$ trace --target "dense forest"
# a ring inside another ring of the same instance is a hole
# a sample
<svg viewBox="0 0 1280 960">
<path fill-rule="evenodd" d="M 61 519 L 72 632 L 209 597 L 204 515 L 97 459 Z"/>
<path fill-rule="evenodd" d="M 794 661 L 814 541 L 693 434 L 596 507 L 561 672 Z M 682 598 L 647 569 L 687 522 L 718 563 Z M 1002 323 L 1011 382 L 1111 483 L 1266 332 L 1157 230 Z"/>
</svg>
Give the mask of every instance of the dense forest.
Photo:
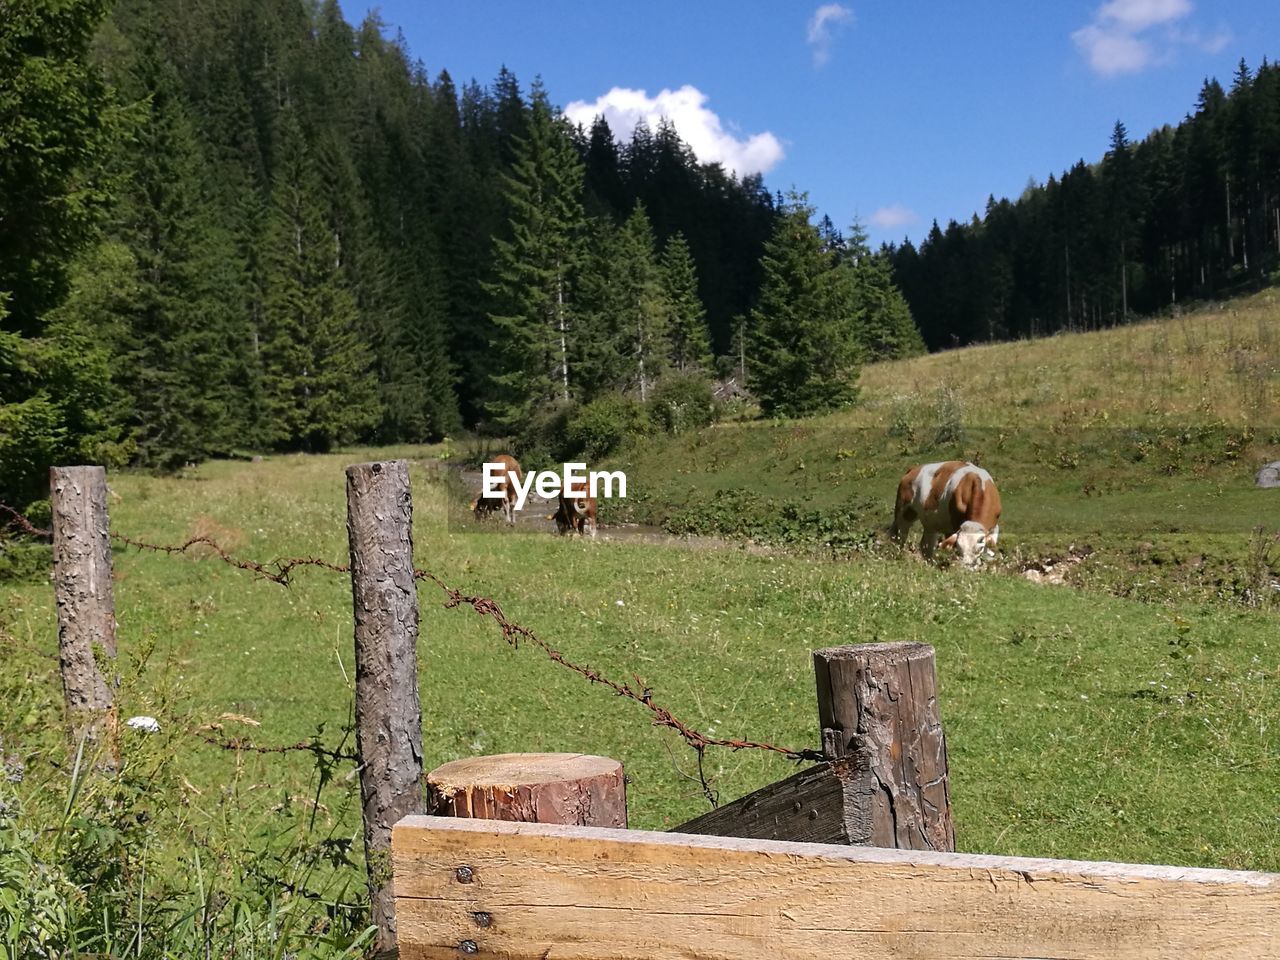
<svg viewBox="0 0 1280 960">
<path fill-rule="evenodd" d="M 0 499 L 26 502 L 38 496 L 48 463 L 75 460 L 171 468 L 205 457 L 258 449 L 320 451 L 340 442 L 428 441 L 463 427 L 522 435 L 605 396 L 645 404 L 656 390 L 705 399 L 716 371 L 785 389 L 797 371 L 771 371 L 756 355 L 786 364 L 807 334 L 776 333 L 757 350 L 751 327 L 766 274 L 801 298 L 804 287 L 839 278 L 830 321 L 856 340 L 825 368 L 844 384 L 825 395 L 810 384 L 796 411 L 840 403 L 864 359 L 923 349 L 883 255 L 870 251 L 856 225 L 847 240 L 828 222 L 793 233 L 804 196 L 776 197 L 757 176 L 740 177 L 698 160 L 670 124 L 637 128 L 620 141 L 601 118 L 587 129 L 570 126 L 536 79 L 525 87 L 505 68 L 486 86 L 428 72 L 374 15 L 352 28 L 334 0 L 214 0 L 196 5 L 156 0 L 12 0 L 0 27 L 0 308 Z M 799 242 L 812 260 L 788 276 L 769 266 L 769 248 Z"/>
<path fill-rule="evenodd" d="M 625 434 L 706 423 L 715 377 L 748 388 L 766 416 L 800 416 L 855 402 L 861 363 L 966 343 L 1095 327 L 1264 282 L 1280 258 L 1280 67 L 1240 67 L 1229 92 L 1206 80 L 1193 115 L 1134 144 L 1118 122 L 1107 155 L 1028 188 L 1016 202 L 990 200 L 984 217 L 933 229 L 922 243 L 871 249 L 858 223 L 842 232 L 799 193 L 773 194 L 761 180 L 700 162 L 669 122 L 616 135 L 601 117 L 587 128 L 571 126 L 536 77 L 524 86 L 505 68 L 487 85 L 429 72 L 374 14 L 353 28 L 333 0 L 64 0 L 5 0 L 0 26 L 0 502 L 39 500 L 49 463 L 80 461 L 170 469 L 204 458 L 262 450 L 320 451 L 345 442 L 424 442 L 464 429 L 506 437 L 533 460 L 602 455 Z"/>
<path fill-rule="evenodd" d="M 886 249 L 928 347 L 935 349 L 968 343 L 1111 325 L 1194 299 L 1221 297 L 1265 281 L 1280 261 L 1280 66 L 1265 61 L 1254 73 L 1241 61 L 1228 93 L 1216 80 L 1205 80 L 1193 112 L 1175 127 L 1164 126 L 1135 144 L 1121 122 L 1116 122 L 1108 151 L 1098 164 L 1080 162 L 1042 185 L 1030 185 L 1017 201 L 990 199 L 982 219 L 933 227 L 918 248 L 908 241 Z"/>
</svg>

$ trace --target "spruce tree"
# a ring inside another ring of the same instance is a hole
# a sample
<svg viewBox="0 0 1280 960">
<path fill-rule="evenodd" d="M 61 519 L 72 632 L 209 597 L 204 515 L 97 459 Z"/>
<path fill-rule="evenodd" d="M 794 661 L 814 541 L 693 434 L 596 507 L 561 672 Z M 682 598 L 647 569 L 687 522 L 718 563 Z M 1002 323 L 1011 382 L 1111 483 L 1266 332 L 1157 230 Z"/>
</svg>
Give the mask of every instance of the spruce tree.
<svg viewBox="0 0 1280 960">
<path fill-rule="evenodd" d="M 296 117 L 287 105 L 279 118 L 279 158 L 273 182 L 265 248 L 263 383 L 266 439 L 279 448 L 324 451 L 337 442 L 351 441 L 373 429 L 381 414 L 372 374 L 373 359 L 367 344 L 359 336 L 359 316 L 355 298 L 344 280 L 336 235 L 322 202 L 322 189 Z"/>
<path fill-rule="evenodd" d="M 511 173 L 503 178 L 510 216 L 511 239 L 495 238 L 494 257 L 496 277 L 490 289 L 498 308 L 490 317 L 497 330 L 498 357 L 492 380 L 496 394 L 488 409 L 498 427 L 511 428 L 528 422 L 538 405 L 555 401 L 567 402 L 571 397 L 570 342 L 573 335 L 574 277 L 581 255 L 585 217 L 582 205 L 583 166 L 573 144 L 570 124 L 553 110 L 541 86 L 535 86 L 527 133 L 514 141 L 514 160 Z"/>
<path fill-rule="evenodd" d="M 852 272 L 840 263 L 837 253 L 824 249 L 823 239 L 810 220 L 814 212 L 805 195 L 792 193 L 784 206 L 772 239 L 766 245 L 762 265 L 764 278 L 757 307 L 752 311 L 748 361 L 751 385 L 765 413 L 771 416 L 803 416 L 827 411 L 852 403 L 856 398 L 861 349 Z"/>
<path fill-rule="evenodd" d="M 652 229 L 645 208 L 638 203 L 619 231 L 615 254 L 620 265 L 618 290 L 619 307 L 616 320 L 626 346 L 625 353 L 630 359 L 629 382 L 637 391 L 642 402 L 647 400 L 653 384 L 667 366 L 668 354 L 667 334 L 670 308 L 663 282 L 663 277 L 656 259 Z"/>
<path fill-rule="evenodd" d="M 866 229 L 856 220 L 849 228 L 848 238 L 840 237 L 837 247 L 842 265 L 852 272 L 859 334 L 865 360 L 885 360 L 913 356 L 924 352 L 924 344 L 909 307 L 894 279 L 893 268 L 886 254 L 872 252 L 868 244 Z"/>
<path fill-rule="evenodd" d="M 692 369 L 710 370 L 712 360 L 710 342 L 704 307 L 697 290 L 696 268 L 683 234 L 677 232 L 665 244 L 661 259 L 661 267 L 669 310 L 668 338 L 670 362 L 675 369 L 681 372 Z"/>
</svg>

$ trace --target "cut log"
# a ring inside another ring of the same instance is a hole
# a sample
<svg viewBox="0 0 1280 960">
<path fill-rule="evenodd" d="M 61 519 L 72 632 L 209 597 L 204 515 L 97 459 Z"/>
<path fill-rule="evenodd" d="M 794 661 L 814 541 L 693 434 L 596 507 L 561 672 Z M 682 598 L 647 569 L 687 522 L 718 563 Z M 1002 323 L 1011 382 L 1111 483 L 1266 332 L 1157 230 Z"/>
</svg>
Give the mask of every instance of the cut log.
<svg viewBox="0 0 1280 960">
<path fill-rule="evenodd" d="M 955 850 L 945 740 L 939 714 L 933 648 L 921 642 L 852 645 L 820 650 L 813 653 L 823 751 L 829 758 L 852 757 L 855 771 L 852 793 L 846 795 L 846 817 L 851 843 L 893 848 L 950 851 Z"/>
<path fill-rule="evenodd" d="M 470 757 L 447 763 L 427 775 L 429 806 L 436 815 L 467 818 L 609 827 L 626 827 L 625 779 L 621 762 L 603 757 L 569 753 L 534 753 Z"/>
</svg>

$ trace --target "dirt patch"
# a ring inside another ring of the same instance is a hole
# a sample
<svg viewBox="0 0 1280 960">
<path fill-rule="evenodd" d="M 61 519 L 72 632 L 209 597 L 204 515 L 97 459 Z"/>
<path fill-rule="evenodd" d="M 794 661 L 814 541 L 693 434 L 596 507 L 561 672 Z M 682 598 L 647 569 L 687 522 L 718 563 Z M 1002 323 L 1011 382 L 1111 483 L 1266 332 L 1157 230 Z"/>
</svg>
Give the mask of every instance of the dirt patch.
<svg viewBox="0 0 1280 960">
<path fill-rule="evenodd" d="M 1064 555 L 1033 560 L 1023 565 L 1021 572 L 1024 578 L 1035 583 L 1064 585 L 1069 571 L 1082 563 L 1095 552 L 1088 546 L 1081 547 L 1071 544 Z"/>
</svg>

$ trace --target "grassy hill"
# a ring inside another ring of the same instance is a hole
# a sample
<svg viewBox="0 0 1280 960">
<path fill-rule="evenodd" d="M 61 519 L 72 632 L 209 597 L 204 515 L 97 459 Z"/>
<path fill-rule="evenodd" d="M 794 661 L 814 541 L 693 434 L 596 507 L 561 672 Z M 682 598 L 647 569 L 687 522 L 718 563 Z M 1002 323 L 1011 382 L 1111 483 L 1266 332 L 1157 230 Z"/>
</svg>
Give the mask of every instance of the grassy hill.
<svg viewBox="0 0 1280 960">
<path fill-rule="evenodd" d="M 1269 588 L 1280 558 L 1254 525 L 1280 526 L 1280 493 L 1252 487 L 1254 464 L 1276 453 L 1278 307 L 1272 294 L 1221 311 L 1109 332 L 966 350 L 866 370 L 863 407 L 814 421 L 728 424 L 629 451 L 631 513 L 681 529 L 717 530 L 834 548 L 760 550 L 557 539 L 547 525 L 510 532 L 457 515 L 438 447 L 207 464 L 174 477 L 113 475 L 112 523 L 118 530 L 165 543 L 208 534 L 241 556 L 345 558 L 343 464 L 399 455 L 412 459 L 417 562 L 465 591 L 496 597 L 505 612 L 573 658 L 625 681 L 638 675 L 659 700 L 704 732 L 816 747 L 811 649 L 874 640 L 920 640 L 936 645 L 961 850 L 1280 870 L 1280 825 L 1273 788 L 1280 777 L 1280 611 Z M 358 911 L 361 876 L 357 797 L 349 766 L 318 767 L 313 757 L 217 750 L 199 737 L 247 736 L 260 744 L 287 744 L 316 734 L 336 745 L 351 713 L 351 589 L 344 576 L 304 569 L 288 590 L 201 555 L 170 557 L 120 549 L 114 557 L 125 715 L 161 717 L 160 735 L 130 734 L 120 786 L 90 786 L 76 795 L 61 734 L 56 632 L 47 574 L 1 583 L 0 760 L 23 775 L 0 786 L 1 799 L 52 838 L 81 821 L 86 862 L 110 862 L 118 846 L 145 867 L 146 901 L 161 918 L 203 908 L 209 926 L 181 920 L 188 947 L 216 927 L 219 943 L 301 949 L 303 956 L 337 956 Z M 637 706 L 552 664 L 528 643 L 514 650 L 491 624 L 423 584 L 420 662 L 426 767 L 474 753 L 571 749 L 621 758 L 628 769 L 631 825 L 662 829 L 706 809 L 690 750 Z M 913 460 L 959 454 L 978 457 L 994 471 L 1006 496 L 1007 555 L 980 575 L 929 565 L 878 544 L 896 478 Z M 709 751 L 705 768 L 713 789 L 726 800 L 791 773 L 788 762 L 753 751 Z M 1095 552 L 1070 572 L 1079 589 L 1030 583 L 1019 574 L 1023 561 L 1087 541 Z M 283 884 L 313 892 L 278 915 Z"/>
<path fill-rule="evenodd" d="M 1280 528 L 1280 497 L 1253 484 L 1258 465 L 1280 457 L 1280 295 L 1269 290 L 1251 298 L 1177 317 L 1103 331 L 957 350 L 865 368 L 862 404 L 847 411 L 809 420 L 730 423 L 633 446 L 618 458 L 635 493 L 614 515 L 688 533 L 718 533 L 764 540 L 830 543 L 837 548 L 866 547 L 882 537 L 892 517 L 892 498 L 900 475 L 914 463 L 951 458 L 973 459 L 987 467 L 998 480 L 1005 503 L 1002 543 L 1007 564 L 1088 544 L 1098 557 L 1072 574 L 1078 582 L 1100 578 L 1118 589 L 1142 591 L 1145 587 L 1247 591 L 1238 567 L 1257 546 L 1255 527 Z M 1166 567 L 1157 585 L 1146 583 L 1151 566 Z"/>
</svg>

